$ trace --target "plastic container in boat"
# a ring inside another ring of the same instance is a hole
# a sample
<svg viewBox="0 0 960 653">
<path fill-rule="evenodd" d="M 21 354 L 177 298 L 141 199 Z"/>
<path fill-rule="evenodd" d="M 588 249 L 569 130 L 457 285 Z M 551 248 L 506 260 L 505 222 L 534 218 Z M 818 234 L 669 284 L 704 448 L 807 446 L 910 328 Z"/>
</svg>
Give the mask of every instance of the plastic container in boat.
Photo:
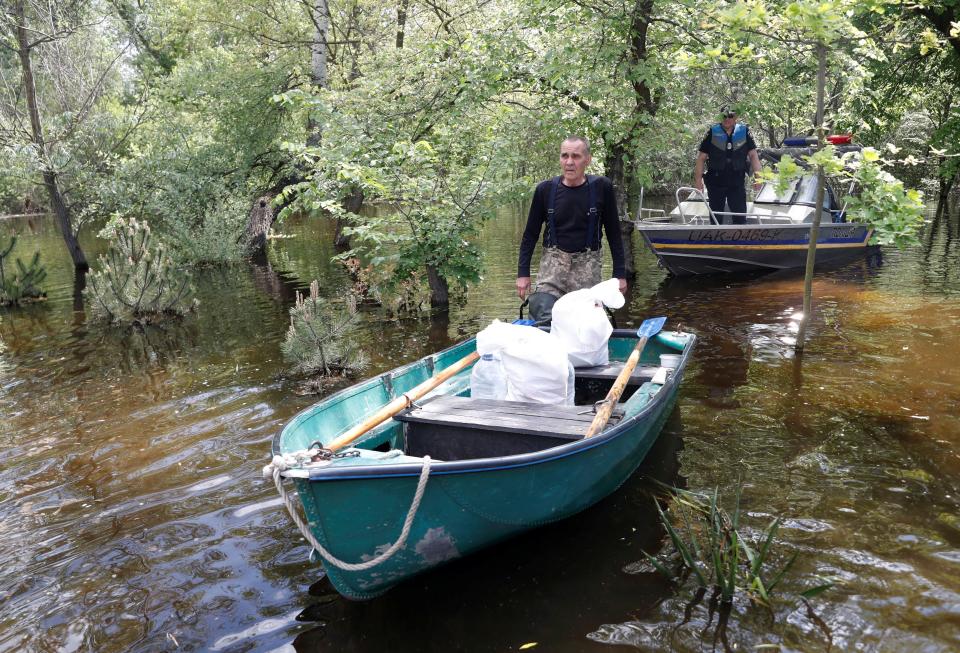
<svg viewBox="0 0 960 653">
<path fill-rule="evenodd" d="M 471 397 L 502 400 L 506 395 L 506 383 L 500 359 L 494 354 L 485 354 L 475 363 L 471 375 Z"/>
</svg>

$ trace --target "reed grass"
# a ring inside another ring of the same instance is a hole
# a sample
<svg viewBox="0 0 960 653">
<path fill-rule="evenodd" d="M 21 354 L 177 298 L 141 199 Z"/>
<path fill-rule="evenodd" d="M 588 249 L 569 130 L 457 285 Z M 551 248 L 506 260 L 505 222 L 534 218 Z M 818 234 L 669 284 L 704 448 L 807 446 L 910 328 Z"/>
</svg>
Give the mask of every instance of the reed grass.
<svg viewBox="0 0 960 653">
<path fill-rule="evenodd" d="M 721 507 L 719 494 L 716 489 L 707 497 L 685 490 L 669 488 L 673 495 L 673 502 L 668 514 L 655 499 L 656 510 L 675 551 L 673 570 L 667 564 L 644 551 L 644 556 L 655 569 L 670 579 L 692 577 L 699 588 L 713 589 L 722 604 L 730 605 L 738 592 L 745 592 L 752 600 L 769 605 L 770 596 L 793 567 L 797 557 L 796 553 L 789 555 L 783 563 L 775 563 L 774 559 L 783 559 L 774 552 L 782 517 L 775 517 L 758 536 L 751 539 L 742 535 L 740 505 L 742 485 L 738 483 L 731 513 Z M 833 586 L 828 581 L 801 592 L 801 596 L 809 598 Z"/>
</svg>

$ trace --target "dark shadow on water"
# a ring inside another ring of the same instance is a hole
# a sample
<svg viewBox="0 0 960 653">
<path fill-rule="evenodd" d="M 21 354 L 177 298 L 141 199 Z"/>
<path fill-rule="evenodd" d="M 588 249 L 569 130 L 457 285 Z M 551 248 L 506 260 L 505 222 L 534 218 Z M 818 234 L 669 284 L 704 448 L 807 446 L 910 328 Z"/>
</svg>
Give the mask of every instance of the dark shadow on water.
<svg viewBox="0 0 960 653">
<path fill-rule="evenodd" d="M 633 606 L 633 611 L 647 612 L 673 590 L 657 575 L 629 575 L 623 567 L 642 558 L 641 550 L 656 551 L 663 538 L 653 499 L 657 486 L 650 479 L 678 487 L 686 486 L 680 473 L 678 453 L 682 448 L 680 416 L 675 410 L 657 441 L 636 473 L 616 493 L 575 517 L 537 529 L 410 580 L 369 602 L 351 602 L 339 597 L 324 579 L 310 587 L 311 601 L 297 619 L 317 622 L 315 627 L 298 635 L 293 643 L 297 651 L 513 651 L 526 642 L 537 641 L 539 650 L 603 650 L 605 646 L 588 641 L 585 636 L 604 622 L 627 618 L 622 606 Z"/>
<path fill-rule="evenodd" d="M 196 346 L 198 334 L 196 325 L 193 320 L 186 319 L 172 319 L 161 325 L 149 325 L 145 327 L 120 327 L 104 324 L 84 334 L 93 338 L 95 346 L 93 350 L 103 359 L 96 362 L 97 367 L 103 366 L 111 357 L 115 357 L 111 364 L 128 374 L 140 373 L 149 370 L 165 369 L 176 361 L 185 350 Z"/>
<path fill-rule="evenodd" d="M 264 254 L 262 254 L 250 260 L 249 272 L 255 287 L 269 297 L 283 304 L 294 304 L 296 291 L 304 291 L 304 286 L 296 277 L 290 274 L 276 270 Z"/>
</svg>

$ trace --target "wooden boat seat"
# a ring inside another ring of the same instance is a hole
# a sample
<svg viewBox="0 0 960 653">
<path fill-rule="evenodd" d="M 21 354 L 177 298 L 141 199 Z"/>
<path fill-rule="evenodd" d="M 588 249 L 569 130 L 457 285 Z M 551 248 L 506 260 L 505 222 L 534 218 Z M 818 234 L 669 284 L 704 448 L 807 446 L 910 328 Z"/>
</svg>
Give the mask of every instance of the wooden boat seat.
<svg viewBox="0 0 960 653">
<path fill-rule="evenodd" d="M 394 418 L 405 423 L 405 454 L 413 456 L 429 455 L 433 458 L 445 461 L 505 456 L 538 451 L 579 439 L 586 433 L 594 416 L 591 406 L 563 406 L 452 396 L 439 396 L 403 411 Z M 615 409 L 608 426 L 615 424 L 624 416 L 622 409 Z"/>
<path fill-rule="evenodd" d="M 589 367 L 580 367 L 575 370 L 577 380 L 582 379 L 605 380 L 614 381 L 622 370 L 624 365 L 624 361 L 611 361 L 605 365 Z M 656 366 L 643 366 L 637 365 L 629 378 L 627 386 L 638 386 L 652 379 L 659 368 Z"/>
</svg>

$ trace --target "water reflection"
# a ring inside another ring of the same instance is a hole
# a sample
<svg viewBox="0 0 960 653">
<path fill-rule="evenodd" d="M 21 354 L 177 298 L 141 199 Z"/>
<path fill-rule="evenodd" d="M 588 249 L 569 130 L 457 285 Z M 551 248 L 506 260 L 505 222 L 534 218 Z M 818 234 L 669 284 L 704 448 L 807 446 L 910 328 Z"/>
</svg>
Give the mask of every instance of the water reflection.
<svg viewBox="0 0 960 653">
<path fill-rule="evenodd" d="M 259 477 L 274 433 L 315 398 L 296 397 L 279 377 L 284 367 L 279 351 L 294 291 L 319 278 L 323 294 L 333 297 L 350 283 L 341 266 L 331 263 L 333 226 L 299 217 L 282 226 L 286 238 L 273 241 L 267 261 L 201 271 L 195 276 L 201 310 L 178 324 L 139 333 L 107 330 L 76 309 L 75 275 L 53 222 L 16 225 L 25 251 L 40 250 L 48 272 L 49 301 L 0 315 L 0 587 L 0 650 L 246 650 L 507 650 L 537 640 L 537 650 L 609 650 L 602 640 L 637 645 L 649 650 L 703 650 L 713 646 L 708 597 L 691 607 L 689 594 L 630 566 L 663 543 L 643 474 L 593 509 L 402 585 L 376 601 L 355 605 L 328 594 L 269 484 Z M 955 408 L 959 403 L 960 274 L 956 266 L 960 218 L 948 213 L 933 220 L 920 248 L 886 251 L 882 268 L 865 261 L 817 275 L 810 340 L 802 359 L 793 354 L 794 314 L 801 309 L 802 280 L 797 276 L 679 280 L 667 278 L 652 256 L 639 249 L 627 305 L 616 314 L 623 328 L 662 313 L 701 337 L 674 412 L 647 474 L 696 489 L 718 488 L 725 497 L 742 474 L 747 527 L 762 528 L 775 513 L 784 515 L 784 553 L 800 553 L 797 571 L 769 611 L 736 602 L 730 617 L 729 646 L 777 645 L 790 650 L 825 650 L 830 632 L 835 650 L 950 650 L 960 647 L 960 423 Z M 497 319 L 516 317 L 515 264 L 523 211 L 503 211 L 480 237 L 489 272 L 451 312 L 387 321 L 375 307 L 362 309 L 359 336 L 371 357 L 370 375 L 444 348 Z M 816 575 L 837 578 L 837 587 L 811 602 L 812 612 L 794 598 Z M 80 241 L 93 260 L 104 244 L 83 233 Z"/>
</svg>

